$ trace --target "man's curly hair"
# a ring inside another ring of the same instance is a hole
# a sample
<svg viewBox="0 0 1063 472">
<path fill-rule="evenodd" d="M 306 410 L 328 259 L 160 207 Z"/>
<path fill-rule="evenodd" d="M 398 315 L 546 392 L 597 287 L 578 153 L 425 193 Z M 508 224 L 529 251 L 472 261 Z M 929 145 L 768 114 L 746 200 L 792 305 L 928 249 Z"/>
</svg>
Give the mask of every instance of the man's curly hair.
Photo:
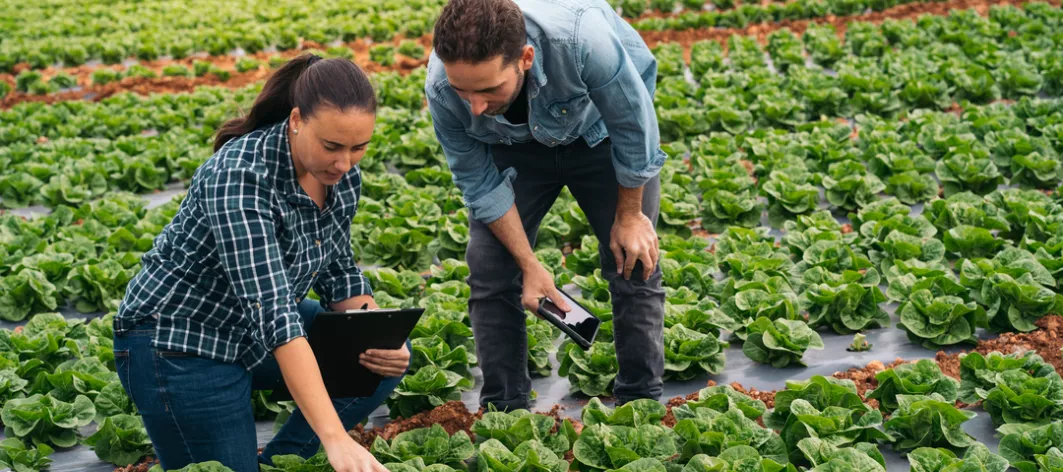
<svg viewBox="0 0 1063 472">
<path fill-rule="evenodd" d="M 480 63 L 502 55 L 504 64 L 509 64 L 521 56 L 523 47 L 526 43 L 526 32 L 523 14 L 519 6 L 511 0 L 450 0 L 442 11 L 435 24 L 433 40 L 433 47 L 436 54 L 446 63 L 461 62 Z"/>
</svg>

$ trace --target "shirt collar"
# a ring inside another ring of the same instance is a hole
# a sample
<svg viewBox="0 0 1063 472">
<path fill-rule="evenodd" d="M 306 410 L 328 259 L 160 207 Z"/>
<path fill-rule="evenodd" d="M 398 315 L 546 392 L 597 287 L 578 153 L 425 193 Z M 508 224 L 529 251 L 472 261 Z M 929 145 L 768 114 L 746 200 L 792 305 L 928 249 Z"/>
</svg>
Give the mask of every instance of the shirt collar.
<svg viewBox="0 0 1063 472">
<path fill-rule="evenodd" d="M 539 47 L 530 37 L 526 43 L 533 47 L 535 51 L 533 62 L 528 74 L 531 79 L 528 91 L 528 99 L 536 97 L 540 88 L 546 86 L 547 82 L 547 78 L 543 69 L 543 49 Z"/>
</svg>

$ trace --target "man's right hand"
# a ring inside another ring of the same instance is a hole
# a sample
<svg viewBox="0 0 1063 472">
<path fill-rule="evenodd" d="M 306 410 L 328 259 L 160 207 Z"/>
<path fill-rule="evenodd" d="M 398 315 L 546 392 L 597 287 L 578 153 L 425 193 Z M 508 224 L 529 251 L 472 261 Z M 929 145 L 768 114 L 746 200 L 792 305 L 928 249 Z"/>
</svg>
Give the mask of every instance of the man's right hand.
<svg viewBox="0 0 1063 472">
<path fill-rule="evenodd" d="M 550 299 L 558 308 L 567 313 L 572 309 L 561 295 L 554 283 L 552 275 L 540 263 L 535 263 L 523 272 L 523 287 L 522 302 L 525 308 L 538 316 L 539 300 L 545 297 Z"/>
</svg>

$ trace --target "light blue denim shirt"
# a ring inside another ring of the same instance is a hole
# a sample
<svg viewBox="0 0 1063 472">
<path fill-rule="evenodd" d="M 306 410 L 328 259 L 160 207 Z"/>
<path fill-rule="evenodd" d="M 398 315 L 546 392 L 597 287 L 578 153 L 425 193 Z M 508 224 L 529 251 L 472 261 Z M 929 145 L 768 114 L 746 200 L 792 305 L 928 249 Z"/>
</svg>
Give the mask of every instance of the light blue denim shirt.
<svg viewBox="0 0 1063 472">
<path fill-rule="evenodd" d="M 461 189 L 472 218 L 487 223 L 493 222 L 505 214 L 514 203 L 512 183 L 517 174 L 512 168 L 499 173 L 491 156 L 491 146 L 536 141 L 551 147 L 570 143 L 581 137 L 592 147 L 607 137 L 611 139 L 613 164 L 619 184 L 628 188 L 640 187 L 658 174 L 666 156 L 660 148 L 658 124 L 653 104 L 657 70 L 656 61 L 640 35 L 603 0 L 515 0 L 524 12 L 528 44 L 536 48 L 534 62 L 526 76 L 529 102 L 529 119 L 527 124 L 513 125 L 502 116 L 473 116 L 468 103 L 461 99 L 450 86 L 441 60 L 433 53 L 430 58 L 425 89 L 437 137 L 442 146 L 456 185 Z"/>
</svg>

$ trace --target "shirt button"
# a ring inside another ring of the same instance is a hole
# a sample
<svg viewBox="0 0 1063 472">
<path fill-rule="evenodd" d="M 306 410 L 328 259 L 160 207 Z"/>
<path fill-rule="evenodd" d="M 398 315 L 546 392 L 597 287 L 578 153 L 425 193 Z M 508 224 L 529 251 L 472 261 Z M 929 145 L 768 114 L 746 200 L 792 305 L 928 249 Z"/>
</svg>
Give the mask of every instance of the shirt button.
<svg viewBox="0 0 1063 472">
<path fill-rule="evenodd" d="M 261 309 L 261 304 L 259 303 L 255 303 L 255 308 L 257 309 Z"/>
<path fill-rule="evenodd" d="M 534 129 L 535 130 L 537 131 L 539 128 L 538 126 L 535 126 Z"/>
<path fill-rule="evenodd" d="M 567 109 L 562 109 L 561 112 L 563 115 L 567 114 Z"/>
<path fill-rule="evenodd" d="M 317 277 L 318 273 L 317 271 L 316 271 L 312 273 L 312 277 Z"/>
<path fill-rule="evenodd" d="M 315 245 L 319 247 L 320 247 L 322 243 L 321 240 L 315 240 Z"/>
<path fill-rule="evenodd" d="M 298 297 L 295 299 L 296 303 L 301 303 L 302 299 L 301 297 Z"/>
</svg>

